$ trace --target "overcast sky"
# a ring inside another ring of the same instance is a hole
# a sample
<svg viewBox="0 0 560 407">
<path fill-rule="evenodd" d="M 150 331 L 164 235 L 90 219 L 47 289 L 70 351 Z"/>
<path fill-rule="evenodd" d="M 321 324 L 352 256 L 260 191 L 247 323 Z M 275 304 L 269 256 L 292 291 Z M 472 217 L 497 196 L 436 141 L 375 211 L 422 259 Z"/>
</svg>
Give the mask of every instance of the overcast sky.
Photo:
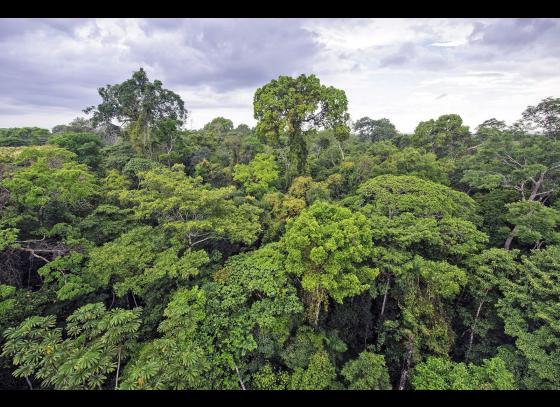
<svg viewBox="0 0 560 407">
<path fill-rule="evenodd" d="M 547 96 L 560 97 L 560 19 L 193 19 L 0 19 L 0 127 L 36 126 L 50 128 L 84 115 L 81 110 L 87 106 L 99 103 L 98 87 L 121 82 L 129 78 L 134 70 L 143 66 L 151 80 L 161 79 L 165 87 L 181 94 L 190 115 L 187 127 L 200 128 L 214 117 L 221 116 L 231 119 L 235 125 L 242 123 L 253 125 L 252 100 L 255 89 L 280 75 L 316 74 L 322 83 L 346 90 L 352 120 L 365 116 L 373 118 L 388 117 L 402 132 L 412 132 L 419 122 L 448 113 L 458 113 L 471 128 L 492 117 L 511 123 L 518 119 L 525 106 L 534 105 Z"/>
</svg>

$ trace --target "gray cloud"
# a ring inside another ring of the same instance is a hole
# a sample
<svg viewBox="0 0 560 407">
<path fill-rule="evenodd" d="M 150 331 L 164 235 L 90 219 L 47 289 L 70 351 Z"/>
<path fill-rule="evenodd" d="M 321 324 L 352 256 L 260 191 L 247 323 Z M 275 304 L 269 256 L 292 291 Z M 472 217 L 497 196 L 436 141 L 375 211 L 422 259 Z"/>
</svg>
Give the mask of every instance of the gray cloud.
<svg viewBox="0 0 560 407">
<path fill-rule="evenodd" d="M 321 48 L 313 39 L 312 34 L 301 27 L 301 20 L 260 19 L 218 20 L 158 21 L 147 20 L 143 25 L 149 33 L 158 33 L 159 27 L 169 25 L 165 30 L 173 30 L 177 35 L 177 43 L 168 44 L 169 49 L 155 49 L 148 45 L 137 44 L 132 50 L 131 57 L 138 61 L 144 61 L 149 64 L 165 67 L 165 75 L 170 84 L 178 84 L 194 86 L 203 83 L 219 91 L 226 91 L 243 87 L 253 87 L 261 85 L 282 74 L 304 73 L 312 60 Z M 203 54 L 203 58 L 197 57 L 198 53 Z M 169 52 L 170 48 L 176 52 Z"/>
<path fill-rule="evenodd" d="M 352 107 L 375 112 L 376 106 L 384 106 L 407 119 L 406 126 L 413 128 L 417 117 L 445 97 L 441 104 L 466 103 L 476 98 L 472 110 L 480 109 L 480 95 L 484 93 L 484 101 L 501 100 L 491 106 L 505 106 L 514 98 L 520 112 L 526 94 L 555 93 L 560 79 L 557 67 L 560 60 L 560 19 L 489 19 L 378 21 L 337 19 L 321 20 L 291 19 L 156 19 L 134 20 L 54 19 L 0 19 L 0 127 L 17 122 L 17 116 L 26 119 L 72 112 L 69 121 L 85 107 L 99 102 L 97 87 L 122 82 L 142 65 L 151 79 L 161 79 L 166 87 L 181 93 L 196 122 L 232 111 L 245 122 L 252 119 L 251 96 L 255 89 L 280 75 L 317 74 L 324 81 L 346 90 Z M 405 105 L 404 99 L 416 92 L 410 103 L 425 97 L 423 110 Z M 530 99 L 525 106 L 539 101 Z M 42 123 L 20 123 L 34 125 Z"/>
<path fill-rule="evenodd" d="M 9 96 L 13 101 L 10 111 L 17 110 L 16 106 L 53 106 L 80 109 L 97 101 L 96 88 L 107 84 L 121 82 L 142 65 L 154 80 L 154 70 L 169 88 L 206 86 L 219 93 L 250 87 L 257 87 L 282 74 L 290 75 L 305 72 L 311 61 L 322 47 L 313 40 L 313 34 L 301 28 L 302 20 L 246 20 L 195 20 L 159 19 L 142 20 L 139 25 L 141 32 L 120 38 L 120 33 L 107 34 L 101 27 L 101 23 L 90 20 L 66 19 L 50 20 L 0 20 L 0 94 Z M 87 24 L 92 27 L 86 38 L 77 35 L 77 29 Z M 93 49 L 83 44 L 86 39 L 99 45 Z"/>
<path fill-rule="evenodd" d="M 381 67 L 400 66 L 404 65 L 411 62 L 416 56 L 416 48 L 414 44 L 410 43 L 406 43 L 401 45 L 399 49 L 395 52 L 381 59 L 379 66 Z"/>
<path fill-rule="evenodd" d="M 536 44 L 554 48 L 558 48 L 558 40 L 560 33 L 560 23 L 558 20 L 546 19 L 534 19 L 522 18 L 520 19 L 501 19 L 488 24 L 480 23 L 475 24 L 475 28 L 469 37 L 471 44 L 489 46 L 494 46 L 501 47 L 502 50 L 518 50 L 523 47 Z"/>
</svg>

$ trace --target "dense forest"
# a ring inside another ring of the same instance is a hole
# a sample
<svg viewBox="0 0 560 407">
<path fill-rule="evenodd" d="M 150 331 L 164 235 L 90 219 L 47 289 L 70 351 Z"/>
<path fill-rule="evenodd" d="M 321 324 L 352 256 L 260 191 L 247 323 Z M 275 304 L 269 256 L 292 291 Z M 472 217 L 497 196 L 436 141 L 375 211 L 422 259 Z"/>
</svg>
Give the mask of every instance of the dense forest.
<svg viewBox="0 0 560 407">
<path fill-rule="evenodd" d="M 456 113 L 420 122 L 412 134 L 399 133 L 388 118 L 350 120 L 345 91 L 324 85 L 315 75 L 281 76 L 256 90 L 253 101 L 255 129 L 219 116 L 199 130 L 185 129 L 189 112 L 180 96 L 140 69 L 124 82 L 99 88 L 100 104 L 86 108 L 83 116 L 49 130 L 29 127 L 0 129 L 0 387 L 4 389 L 385 389 L 560 389 L 560 99 L 548 98 L 529 106 L 512 125 L 493 118 L 470 130 Z"/>
</svg>

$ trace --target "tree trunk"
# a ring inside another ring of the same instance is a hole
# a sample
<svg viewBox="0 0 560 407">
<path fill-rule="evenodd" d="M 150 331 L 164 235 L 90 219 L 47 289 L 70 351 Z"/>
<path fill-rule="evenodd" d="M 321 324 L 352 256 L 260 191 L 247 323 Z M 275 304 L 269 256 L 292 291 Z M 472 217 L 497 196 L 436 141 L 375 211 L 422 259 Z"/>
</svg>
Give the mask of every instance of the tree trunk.
<svg viewBox="0 0 560 407">
<path fill-rule="evenodd" d="M 25 379 L 28 385 L 30 390 L 34 390 L 31 382 L 29 378 L 27 377 L 29 376 L 25 376 Z"/>
<path fill-rule="evenodd" d="M 138 305 L 135 297 L 133 293 L 131 292 L 132 297 L 136 308 L 137 306 L 138 308 Z"/>
<path fill-rule="evenodd" d="M 234 362 L 234 365 L 237 375 L 239 379 L 239 380 L 242 390 L 246 390 L 245 386 L 239 371 L 238 367 L 237 367 Z"/>
<path fill-rule="evenodd" d="M 467 360 L 469 359 L 473 341 L 474 337 L 474 333 L 476 326 L 480 313 L 483 303 L 484 305 L 484 300 L 481 300 L 481 301 L 477 309 L 474 321 L 472 326 L 470 330 L 469 343 L 465 358 Z"/>
<path fill-rule="evenodd" d="M 398 390 L 404 390 L 404 389 L 406 385 L 408 374 L 410 367 L 413 349 L 413 341 L 414 337 L 412 335 L 409 339 L 407 352 L 401 373 L 401 375 Z"/>
<path fill-rule="evenodd" d="M 515 233 L 517 230 L 517 226 L 515 226 L 510 233 L 507 238 L 504 244 L 504 249 L 509 250 L 510 250 L 511 245 L 514 237 L 515 237 Z"/>
<path fill-rule="evenodd" d="M 544 181 L 545 171 L 540 174 L 537 181 L 533 181 L 532 186 L 531 193 L 527 201 L 535 201 L 538 195 L 543 195 L 538 193 Z M 511 244 L 515 235 L 516 229 L 517 231 L 517 226 L 515 226 L 508 236 L 505 242 L 504 247 L 506 250 L 510 250 Z M 543 198 L 541 197 L 539 200 Z"/>
<path fill-rule="evenodd" d="M 341 154 L 341 158 L 343 162 L 345 158 L 344 152 L 342 147 L 342 143 L 340 141 L 339 144 L 339 149 Z"/>
<path fill-rule="evenodd" d="M 313 324 L 315 328 L 318 326 L 319 317 L 320 315 L 320 311 L 322 300 L 322 298 L 319 287 L 317 287 L 316 292 L 316 297 L 314 302 L 315 304 L 314 317 Z"/>
<path fill-rule="evenodd" d="M 543 183 L 545 174 L 544 172 L 540 174 L 538 181 L 534 182 L 533 185 L 530 197 L 529 196 L 529 201 L 534 201 L 537 195 L 539 190 Z"/>
<path fill-rule="evenodd" d="M 118 388 L 119 373 L 120 369 L 121 359 L 121 346 L 119 346 L 118 357 L 118 361 L 116 373 L 115 386 L 115 390 L 119 389 Z"/>
<path fill-rule="evenodd" d="M 380 319 L 383 317 L 385 309 L 386 301 L 389 287 L 390 279 L 391 278 L 388 278 L 386 284 L 385 292 L 384 294 L 381 311 L 380 314 Z"/>
</svg>

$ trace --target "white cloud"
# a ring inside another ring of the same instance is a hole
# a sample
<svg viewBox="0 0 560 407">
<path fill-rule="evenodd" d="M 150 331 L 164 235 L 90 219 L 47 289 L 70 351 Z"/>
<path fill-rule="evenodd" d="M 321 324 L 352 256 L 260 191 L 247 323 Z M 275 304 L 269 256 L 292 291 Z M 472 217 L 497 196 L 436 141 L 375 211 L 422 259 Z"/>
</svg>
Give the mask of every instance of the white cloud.
<svg viewBox="0 0 560 407">
<path fill-rule="evenodd" d="M 180 94 L 191 113 L 192 124 L 196 129 L 218 115 L 253 126 L 252 98 L 256 88 L 279 75 L 316 74 L 322 82 L 345 90 L 349 100 L 349 110 L 354 120 L 366 115 L 373 118 L 388 117 L 401 131 L 411 132 L 419 122 L 448 113 L 459 113 L 472 128 L 492 116 L 513 123 L 526 106 L 549 96 L 560 96 L 560 73 L 557 68 L 560 62 L 560 20 L 458 19 L 248 19 L 200 19 L 188 20 L 166 19 L 127 19 L 59 20 L 11 20 L 0 23 L 0 127 L 21 126 L 49 127 L 66 122 L 81 114 L 82 108 L 100 101 L 95 88 L 124 80 L 142 65 L 152 79 L 161 79 L 165 86 Z"/>
</svg>

